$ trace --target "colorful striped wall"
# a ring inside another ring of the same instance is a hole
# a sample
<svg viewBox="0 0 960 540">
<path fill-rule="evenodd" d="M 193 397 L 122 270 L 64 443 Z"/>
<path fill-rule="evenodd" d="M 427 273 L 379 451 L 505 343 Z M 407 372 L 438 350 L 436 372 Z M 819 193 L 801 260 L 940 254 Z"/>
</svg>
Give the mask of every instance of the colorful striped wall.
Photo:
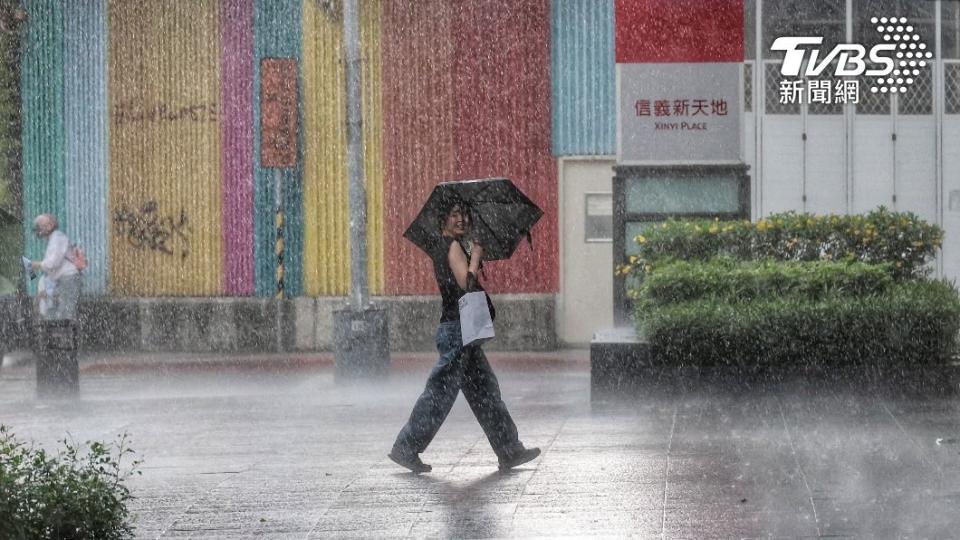
<svg viewBox="0 0 960 540">
<path fill-rule="evenodd" d="M 223 292 L 223 245 L 220 231 L 221 207 L 219 46 L 219 3 L 214 0 L 141 2 L 137 0 L 110 0 L 109 9 L 110 198 L 111 240 L 110 290 L 118 295 L 217 295 Z"/>
<path fill-rule="evenodd" d="M 74 242 L 82 246 L 88 259 L 89 267 L 85 272 L 84 291 L 96 295 L 106 290 L 108 253 L 107 232 L 109 224 L 107 208 L 108 184 L 106 61 L 106 0 L 81 0 L 73 2 L 64 2 L 64 120 L 65 142 L 65 228 Z"/>
<path fill-rule="evenodd" d="M 616 134 L 614 38 L 614 0 L 553 0 L 551 6 L 552 35 L 551 40 L 552 123 L 553 153 L 559 155 L 613 155 L 616 150 Z"/>
<path fill-rule="evenodd" d="M 342 45 L 342 20 L 336 12 L 309 1 L 304 3 L 303 43 L 305 163 L 304 178 L 305 271 L 306 295 L 344 295 L 349 292 L 350 280 L 349 214 L 346 157 L 346 118 L 344 52 Z M 361 53 L 364 61 L 362 77 L 364 164 L 367 205 L 368 278 L 371 293 L 383 292 L 383 203 L 382 112 L 380 94 L 380 1 L 361 3 Z"/>
<path fill-rule="evenodd" d="M 550 147 L 549 1 L 535 0 L 519 4 L 505 0 L 477 0 L 470 3 L 434 1 L 384 7 L 384 77 L 386 178 L 385 182 L 387 291 L 393 294 L 413 294 L 437 291 L 427 256 L 401 237 L 435 184 L 447 179 L 507 176 L 546 212 L 533 231 L 533 250 L 523 245 L 511 260 L 488 264 L 488 289 L 495 292 L 556 292 L 558 284 L 557 247 L 557 171 Z"/>
<path fill-rule="evenodd" d="M 214 0 L 141 2 L 137 0 L 25 0 L 28 16 L 23 62 L 25 215 L 49 211 L 64 217 L 65 228 L 88 251 L 87 292 L 134 296 L 274 296 L 276 283 L 274 171 L 260 166 L 260 60 L 269 56 L 299 59 L 300 131 L 298 166 L 280 173 L 285 190 L 285 295 L 345 295 L 350 285 L 345 144 L 345 98 L 340 15 L 316 0 Z M 367 193 L 369 280 L 373 294 L 413 294 L 436 291 L 427 257 L 400 236 L 435 184 L 445 179 L 508 176 L 547 212 L 534 231 L 533 251 L 524 245 L 512 260 L 488 265 L 489 289 L 498 292 L 555 292 L 557 288 L 557 185 L 555 160 L 551 154 L 550 1 L 426 0 L 414 3 L 361 1 L 364 168 Z M 43 247 L 31 237 L 27 250 L 37 258 Z"/>
</svg>

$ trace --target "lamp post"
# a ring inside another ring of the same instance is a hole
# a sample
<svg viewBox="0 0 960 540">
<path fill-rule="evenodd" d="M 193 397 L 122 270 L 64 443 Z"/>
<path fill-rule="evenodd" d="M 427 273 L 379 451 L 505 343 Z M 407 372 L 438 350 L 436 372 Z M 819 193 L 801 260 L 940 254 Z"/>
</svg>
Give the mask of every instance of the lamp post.
<svg viewBox="0 0 960 540">
<path fill-rule="evenodd" d="M 339 379 L 343 378 L 383 376 L 389 368 L 389 352 L 387 314 L 383 308 L 377 307 L 370 302 L 367 268 L 366 229 L 366 192 L 364 183 L 361 96 L 361 65 L 358 0 L 344 0 L 342 11 L 346 58 L 345 67 L 347 102 L 347 150 L 351 268 L 351 290 L 347 308 L 334 311 L 335 376 Z"/>
</svg>

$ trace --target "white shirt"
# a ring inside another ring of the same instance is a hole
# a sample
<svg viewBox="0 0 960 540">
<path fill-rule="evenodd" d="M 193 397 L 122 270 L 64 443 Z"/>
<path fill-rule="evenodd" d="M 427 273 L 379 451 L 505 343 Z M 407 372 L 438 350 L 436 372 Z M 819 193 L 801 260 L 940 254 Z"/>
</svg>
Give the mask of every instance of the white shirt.
<svg viewBox="0 0 960 540">
<path fill-rule="evenodd" d="M 69 240 L 67 236 L 59 230 L 55 230 L 50 236 L 43 260 L 41 262 L 41 269 L 47 277 L 49 279 L 55 282 L 61 278 L 78 274 L 77 268 L 66 257 L 69 247 Z"/>
</svg>

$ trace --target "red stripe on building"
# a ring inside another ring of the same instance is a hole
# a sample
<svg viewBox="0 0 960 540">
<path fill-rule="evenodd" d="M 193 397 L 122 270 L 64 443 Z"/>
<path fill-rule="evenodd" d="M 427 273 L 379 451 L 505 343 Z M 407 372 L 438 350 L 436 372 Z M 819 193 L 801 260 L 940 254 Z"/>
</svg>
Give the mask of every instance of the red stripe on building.
<svg viewBox="0 0 960 540">
<path fill-rule="evenodd" d="M 426 0 L 415 2 L 383 2 L 382 27 L 384 129 L 383 140 L 385 168 L 384 190 L 385 220 L 384 246 L 386 289 L 387 294 L 437 293 L 429 258 L 401 235 L 412 221 L 435 184 L 455 174 L 455 154 L 452 142 L 453 113 L 451 11 L 449 0 Z"/>
<path fill-rule="evenodd" d="M 554 292 L 558 289 L 557 194 L 558 186 L 556 164 L 550 149 L 551 123 L 550 100 L 550 8 L 548 0 L 529 0 L 522 2 L 499 0 L 483 0 L 459 3 L 457 22 L 457 51 L 454 69 L 454 84 L 457 109 L 454 139 L 457 150 L 457 173 L 459 178 L 502 176 L 509 178 L 546 213 L 533 230 L 533 250 L 524 241 L 510 261 L 488 263 L 489 282 L 485 285 L 493 292 Z"/>
<path fill-rule="evenodd" d="M 742 62 L 744 33 L 743 10 L 743 0 L 616 0 L 615 11 L 615 45 L 616 63 L 683 63 L 706 62 Z"/>
<path fill-rule="evenodd" d="M 386 230 L 385 234 L 387 293 L 410 294 L 437 292 L 428 257 L 401 236 L 436 183 L 447 179 L 507 176 L 546 212 L 533 231 L 533 251 L 524 243 L 510 261 L 488 263 L 486 287 L 493 292 L 549 293 L 558 290 L 557 183 L 556 163 L 550 152 L 549 0 L 528 1 L 521 4 L 506 0 L 484 0 L 469 2 L 434 0 L 397 6 L 387 2 L 384 11 L 385 180 Z"/>
</svg>

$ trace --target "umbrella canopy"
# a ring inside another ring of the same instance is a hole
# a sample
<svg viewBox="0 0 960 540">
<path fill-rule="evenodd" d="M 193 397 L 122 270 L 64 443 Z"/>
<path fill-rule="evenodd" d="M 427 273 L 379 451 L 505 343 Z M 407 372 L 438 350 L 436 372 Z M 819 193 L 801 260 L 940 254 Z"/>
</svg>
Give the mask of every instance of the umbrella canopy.
<svg viewBox="0 0 960 540">
<path fill-rule="evenodd" d="M 483 246 L 485 260 L 498 260 L 510 258 L 523 237 L 530 238 L 530 230 L 543 214 L 542 210 L 538 207 L 509 180 L 505 178 L 482 179 L 444 182 L 437 185 L 415 219 L 402 235 L 429 254 L 442 242 L 441 223 L 452 204 L 460 204 L 469 216 L 470 226 L 467 236 Z"/>
</svg>

